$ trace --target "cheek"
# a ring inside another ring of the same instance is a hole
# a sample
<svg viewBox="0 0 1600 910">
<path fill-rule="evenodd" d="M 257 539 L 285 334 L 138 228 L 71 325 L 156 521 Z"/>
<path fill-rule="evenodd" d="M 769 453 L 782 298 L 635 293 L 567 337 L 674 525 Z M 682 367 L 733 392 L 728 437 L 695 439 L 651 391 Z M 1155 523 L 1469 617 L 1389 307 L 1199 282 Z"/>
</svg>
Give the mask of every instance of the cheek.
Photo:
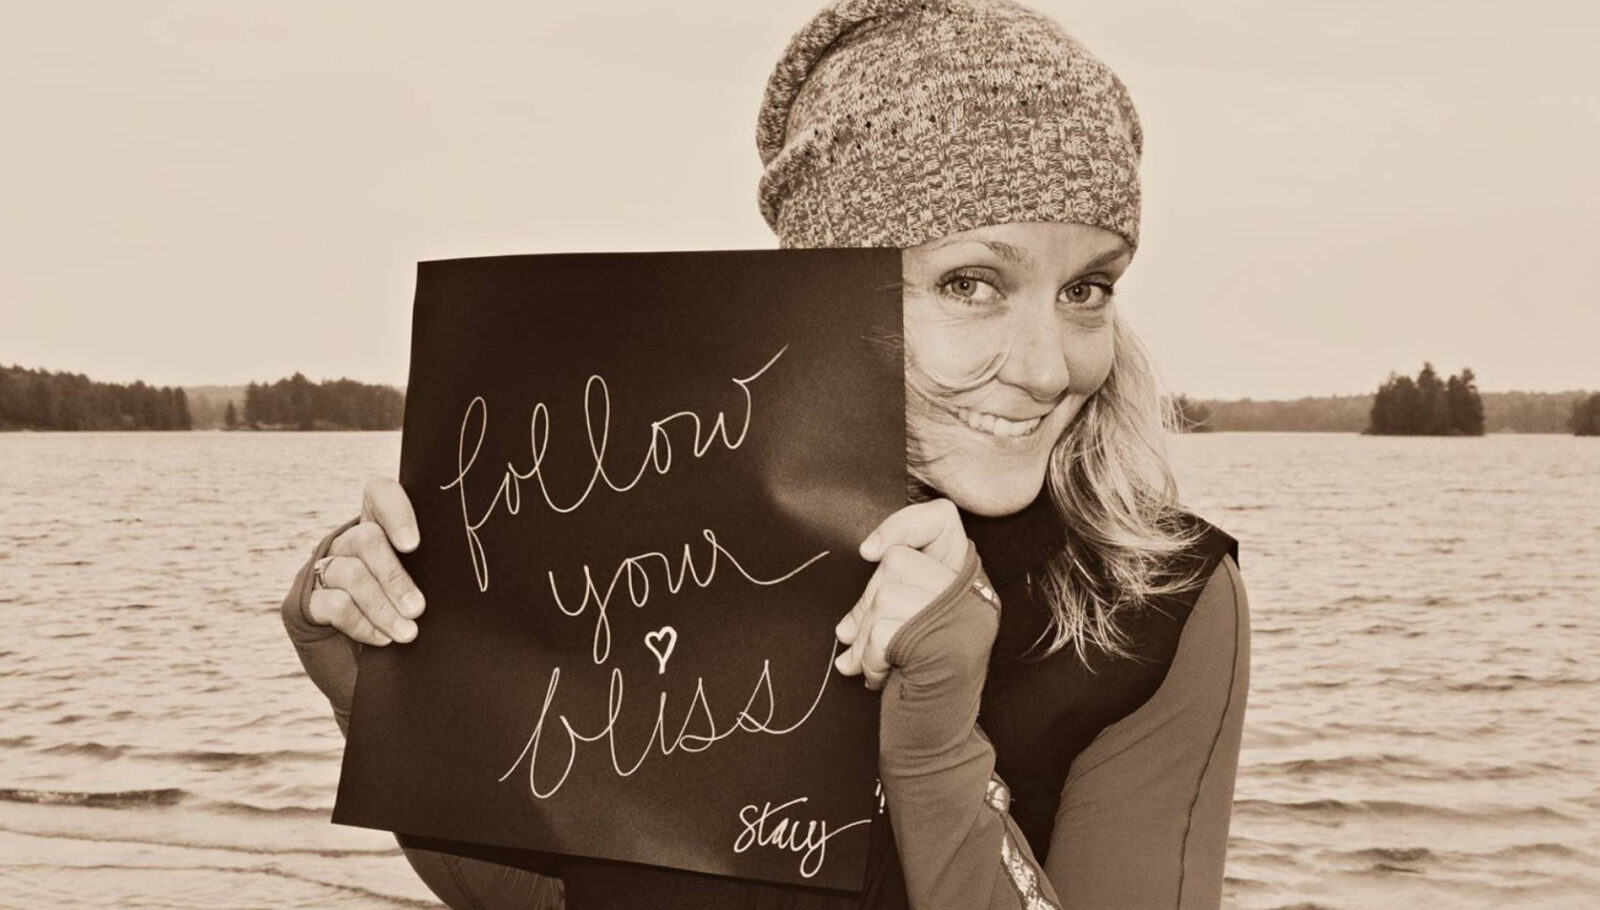
<svg viewBox="0 0 1600 910">
<path fill-rule="evenodd" d="M 1114 361 L 1114 340 L 1111 332 L 1107 329 L 1088 336 L 1079 335 L 1066 341 L 1064 347 L 1068 368 L 1070 394 L 1086 398 L 1099 389 L 1109 375 Z"/>
<path fill-rule="evenodd" d="M 950 325 L 925 328 L 915 334 L 908 333 L 908 352 L 913 362 L 926 374 L 956 385 L 972 381 L 988 372 L 993 366 L 1001 345 L 1000 338 L 989 336 L 999 334 L 985 330 L 987 326 L 979 325 Z"/>
<path fill-rule="evenodd" d="M 1005 319 L 959 318 L 943 311 L 937 303 L 920 295 L 905 301 L 904 332 L 908 358 L 925 374 L 952 384 L 959 384 L 980 377 L 992 368 L 1005 343 Z"/>
</svg>

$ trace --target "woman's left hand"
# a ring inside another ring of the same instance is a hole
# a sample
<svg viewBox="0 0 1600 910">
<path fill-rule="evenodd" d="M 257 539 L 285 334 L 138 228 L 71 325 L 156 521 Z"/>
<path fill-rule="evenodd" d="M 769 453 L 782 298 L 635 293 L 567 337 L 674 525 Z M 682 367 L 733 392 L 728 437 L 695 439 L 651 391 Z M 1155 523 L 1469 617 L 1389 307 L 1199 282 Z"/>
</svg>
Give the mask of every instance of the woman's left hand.
<svg viewBox="0 0 1600 910">
<path fill-rule="evenodd" d="M 861 557 L 879 564 L 860 598 L 836 627 L 836 637 L 850 648 L 835 661 L 836 668 L 845 675 L 863 674 L 868 688 L 880 689 L 890 671 L 885 652 L 897 629 L 926 607 L 953 582 L 961 570 L 969 544 L 956 506 L 946 498 L 906 506 L 887 517 L 859 546 Z"/>
</svg>

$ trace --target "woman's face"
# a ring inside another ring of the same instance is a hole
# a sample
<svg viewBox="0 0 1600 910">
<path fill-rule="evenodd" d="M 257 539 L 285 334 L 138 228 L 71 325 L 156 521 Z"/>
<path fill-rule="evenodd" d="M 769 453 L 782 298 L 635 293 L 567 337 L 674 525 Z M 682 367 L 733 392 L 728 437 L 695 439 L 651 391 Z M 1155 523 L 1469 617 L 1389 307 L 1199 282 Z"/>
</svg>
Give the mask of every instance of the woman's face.
<svg viewBox="0 0 1600 910">
<path fill-rule="evenodd" d="M 1102 385 L 1112 367 L 1113 349 L 1111 289 L 1132 255 L 1121 236 L 1099 228 L 1064 223 L 1008 223 L 962 231 L 906 250 L 903 259 L 905 333 L 908 355 L 908 442 L 914 475 L 971 513 L 994 516 L 1014 513 L 1031 503 L 1043 485 L 1052 447 L 1087 399 Z M 933 397 L 915 394 L 917 384 L 939 389 Z"/>
</svg>

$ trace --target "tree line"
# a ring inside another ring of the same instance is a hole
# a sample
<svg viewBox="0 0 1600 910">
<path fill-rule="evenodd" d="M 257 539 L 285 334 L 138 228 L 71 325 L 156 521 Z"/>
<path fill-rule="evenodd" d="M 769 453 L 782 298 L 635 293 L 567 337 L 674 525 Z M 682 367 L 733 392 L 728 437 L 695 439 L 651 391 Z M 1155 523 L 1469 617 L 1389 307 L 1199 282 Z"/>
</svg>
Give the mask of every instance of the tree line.
<svg viewBox="0 0 1600 910">
<path fill-rule="evenodd" d="M 1568 424 L 1573 433 L 1579 436 L 1600 436 L 1600 393 L 1595 393 L 1574 402 Z"/>
<path fill-rule="evenodd" d="M 1451 435 L 1482 436 L 1485 431 L 1484 407 L 1470 367 L 1442 381 L 1431 363 L 1425 363 L 1414 381 L 1410 376 L 1391 373 L 1375 394 L 1365 432 L 1376 435 Z"/>
<path fill-rule="evenodd" d="M 93 381 L 83 374 L 27 369 L 15 365 L 0 368 L 0 430 L 189 430 L 192 424 L 183 388 L 146 385 L 143 381 L 121 384 Z"/>
<path fill-rule="evenodd" d="M 1368 427 L 1375 394 L 1368 393 L 1336 396 L 1309 396 L 1296 399 L 1268 400 L 1243 399 L 1229 400 L 1205 399 L 1196 403 L 1207 412 L 1207 427 L 1217 431 L 1265 431 L 1362 433 Z M 1592 395 L 1586 391 L 1544 392 L 1511 391 L 1507 392 L 1481 392 L 1487 433 L 1571 433 L 1572 414 Z"/>
<path fill-rule="evenodd" d="M 1207 404 L 1190 398 L 1184 394 L 1179 394 L 1170 400 L 1178 432 L 1209 432 L 1213 430 L 1211 409 Z"/>
<path fill-rule="evenodd" d="M 401 428 L 404 411 L 404 394 L 391 386 L 369 384 L 343 379 L 314 383 L 297 371 L 293 376 L 270 384 L 250 382 L 245 389 L 242 416 L 229 401 L 226 426 L 232 428 L 313 430 L 318 429 L 392 430 Z"/>
<path fill-rule="evenodd" d="M 192 398 L 183 387 L 150 386 L 141 381 L 125 384 L 94 381 L 82 374 L 0 365 L 0 430 L 181 430 L 219 428 L 236 429 L 337 429 L 392 430 L 402 427 L 405 394 L 392 386 L 367 384 L 345 379 L 313 383 L 300 373 L 273 383 L 252 383 L 244 387 L 200 386 Z"/>
<path fill-rule="evenodd" d="M 347 379 L 314 383 L 299 373 L 273 383 L 254 383 L 244 386 L 155 387 L 139 381 L 130 384 L 98 383 L 81 374 L 0 365 L 0 430 L 165 430 L 222 428 L 391 430 L 401 428 L 405 392 L 390 386 L 366 384 Z M 1479 427 L 1478 432 L 1569 433 L 1600 436 L 1600 392 L 1479 392 L 1471 369 L 1441 382 L 1430 364 L 1415 378 L 1392 374 L 1376 394 L 1311 397 L 1288 400 L 1201 400 L 1178 394 L 1171 402 L 1183 431 L 1229 431 L 1368 432 L 1380 419 L 1390 433 L 1407 426 Z"/>
</svg>

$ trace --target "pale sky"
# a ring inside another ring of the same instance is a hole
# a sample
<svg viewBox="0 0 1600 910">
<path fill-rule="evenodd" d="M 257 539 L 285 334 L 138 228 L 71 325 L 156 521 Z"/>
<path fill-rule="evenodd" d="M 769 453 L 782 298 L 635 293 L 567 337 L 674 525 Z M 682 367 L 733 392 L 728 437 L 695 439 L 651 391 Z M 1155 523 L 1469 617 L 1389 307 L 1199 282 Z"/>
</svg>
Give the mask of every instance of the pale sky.
<svg viewBox="0 0 1600 910">
<path fill-rule="evenodd" d="M 416 260 L 561 251 L 773 248 L 776 244 L 756 209 L 755 117 L 766 77 L 788 39 L 821 4 L 815 0 L 517 3 L 296 2 L 249 0 L 6 4 L 0 28 L 0 363 L 81 372 L 105 381 L 192 384 L 274 380 L 290 374 L 404 384 Z M 1144 241 L 1118 295 L 1173 389 L 1204 397 L 1276 397 L 1369 391 L 1392 369 L 1473 367 L 1484 390 L 1600 388 L 1600 3 L 1533 0 L 1518 2 L 1036 0 L 1124 77 L 1146 128 Z"/>
</svg>

